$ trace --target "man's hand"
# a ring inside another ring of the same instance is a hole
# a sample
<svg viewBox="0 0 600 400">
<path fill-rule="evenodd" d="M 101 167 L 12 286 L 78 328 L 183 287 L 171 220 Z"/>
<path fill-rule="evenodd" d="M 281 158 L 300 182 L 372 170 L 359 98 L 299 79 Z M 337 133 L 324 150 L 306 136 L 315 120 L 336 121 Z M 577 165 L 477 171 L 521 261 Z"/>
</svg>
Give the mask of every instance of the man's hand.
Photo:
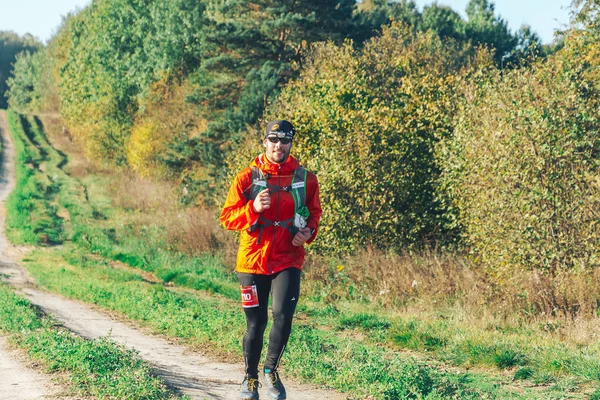
<svg viewBox="0 0 600 400">
<path fill-rule="evenodd" d="M 253 207 L 256 212 L 259 213 L 271 207 L 271 198 L 268 189 L 265 189 L 258 193 L 253 203 Z"/>
<path fill-rule="evenodd" d="M 307 227 L 300 229 L 293 238 L 292 243 L 295 246 L 301 246 L 312 236 L 311 233 L 311 229 Z"/>
</svg>

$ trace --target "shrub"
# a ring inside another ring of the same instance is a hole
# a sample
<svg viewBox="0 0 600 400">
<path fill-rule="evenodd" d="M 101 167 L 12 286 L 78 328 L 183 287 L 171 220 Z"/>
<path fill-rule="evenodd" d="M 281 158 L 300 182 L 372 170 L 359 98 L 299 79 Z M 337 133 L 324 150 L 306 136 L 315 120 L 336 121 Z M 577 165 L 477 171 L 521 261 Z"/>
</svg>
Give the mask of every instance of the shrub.
<svg viewBox="0 0 600 400">
<path fill-rule="evenodd" d="M 413 33 L 407 26 L 395 24 L 384 30 L 382 36 L 371 41 L 359 53 L 350 42 L 338 47 L 331 43 L 314 45 L 299 79 L 286 87 L 277 103 L 269 109 L 267 119 L 286 118 L 293 121 L 299 132 L 292 151 L 307 168 L 319 176 L 324 215 L 321 225 L 321 240 L 316 244 L 319 248 L 334 252 L 352 251 L 369 244 L 382 248 L 398 249 L 407 246 L 420 246 L 446 240 L 449 236 L 448 221 L 437 193 L 439 168 L 434 151 L 437 141 L 451 134 L 456 91 L 461 69 L 471 62 L 471 50 L 450 40 L 442 41 L 434 34 Z"/>
<path fill-rule="evenodd" d="M 13 77 L 8 78 L 7 83 L 9 89 L 7 94 L 9 106 L 14 109 L 23 112 L 39 110 L 41 106 L 42 96 L 40 81 L 42 74 L 42 69 L 45 59 L 46 52 L 39 51 L 34 53 L 24 52 L 17 55 L 13 71 Z"/>
<path fill-rule="evenodd" d="M 201 25 L 204 3 L 187 0 L 144 2 L 132 0 L 103 0 L 95 2 L 76 15 L 67 20 L 57 37 L 55 74 L 58 78 L 61 103 L 61 113 L 75 138 L 83 143 L 89 157 L 123 163 L 127 161 L 126 146 L 140 106 L 140 99 L 146 95 L 151 84 L 161 79 L 164 75 L 184 73 L 186 69 L 198 62 L 199 49 L 198 29 Z"/>
<path fill-rule="evenodd" d="M 191 137 L 197 136 L 206 126 L 204 120 L 199 117 L 196 106 L 185 101 L 192 90 L 188 81 L 178 82 L 175 78 L 167 76 L 150 85 L 148 96 L 141 101 L 139 116 L 127 143 L 127 160 L 132 169 L 141 176 L 165 178 L 178 178 L 182 171 L 176 167 L 171 150 L 173 145 Z"/>
<path fill-rule="evenodd" d="M 585 268 L 599 265 L 598 250 L 600 239 L 597 211 L 600 204 L 598 172 L 600 153 L 598 106 L 598 93 L 588 74 L 595 69 L 582 57 L 574 60 L 569 54 L 570 50 L 563 49 L 556 55 L 527 69 L 516 70 L 504 74 L 491 70 L 483 70 L 466 90 L 467 101 L 460 112 L 454 139 L 446 142 L 440 158 L 446 160 L 443 180 L 453 204 L 457 207 L 464 230 L 464 238 L 475 260 L 485 265 L 500 282 L 506 282 L 516 269 L 539 269 L 554 276 L 559 268 Z"/>
</svg>

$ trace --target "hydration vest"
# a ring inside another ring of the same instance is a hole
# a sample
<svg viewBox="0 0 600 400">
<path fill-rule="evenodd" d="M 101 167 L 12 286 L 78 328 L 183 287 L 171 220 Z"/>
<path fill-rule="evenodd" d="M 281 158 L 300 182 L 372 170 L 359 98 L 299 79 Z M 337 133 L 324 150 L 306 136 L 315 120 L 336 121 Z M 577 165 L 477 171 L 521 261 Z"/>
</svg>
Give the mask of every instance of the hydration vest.
<svg viewBox="0 0 600 400">
<path fill-rule="evenodd" d="M 294 171 L 291 186 L 281 186 L 272 184 L 268 181 L 273 177 L 268 173 L 266 174 L 255 166 L 251 167 L 252 173 L 252 184 L 244 193 L 244 195 L 249 201 L 253 201 L 260 192 L 265 189 L 269 189 L 269 193 L 280 192 L 290 192 L 293 196 L 295 207 L 295 213 L 301 208 L 305 206 L 306 200 L 306 180 L 307 172 L 305 168 L 300 166 Z M 298 232 L 298 228 L 294 225 L 295 214 L 292 218 L 281 221 L 270 220 L 264 217 L 261 212 L 258 219 L 248 230 L 251 233 L 257 230 L 260 230 L 257 242 L 259 245 L 263 231 L 266 227 L 272 226 L 277 227 L 283 227 L 289 230 L 293 237 Z"/>
</svg>

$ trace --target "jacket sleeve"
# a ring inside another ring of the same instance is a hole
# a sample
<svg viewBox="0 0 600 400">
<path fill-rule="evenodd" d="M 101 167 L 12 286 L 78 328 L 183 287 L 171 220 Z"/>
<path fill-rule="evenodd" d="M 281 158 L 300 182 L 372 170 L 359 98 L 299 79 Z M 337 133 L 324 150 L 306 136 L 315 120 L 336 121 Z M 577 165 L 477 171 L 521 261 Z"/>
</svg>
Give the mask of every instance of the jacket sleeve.
<svg viewBox="0 0 600 400">
<path fill-rule="evenodd" d="M 222 224 L 226 229 L 240 231 L 246 230 L 258 220 L 259 214 L 254 210 L 252 202 L 247 199 L 244 193 L 251 185 L 252 181 L 251 170 L 248 168 L 239 173 L 234 180 L 231 186 L 222 211 L 220 215 L 220 220 Z"/>
<path fill-rule="evenodd" d="M 306 243 L 309 244 L 315 239 L 317 235 L 319 222 L 322 214 L 319 195 L 319 187 L 317 177 L 313 173 L 309 173 L 307 180 L 307 193 L 306 204 L 310 214 L 307 223 L 308 227 L 315 230 L 312 236 L 308 239 Z"/>
</svg>

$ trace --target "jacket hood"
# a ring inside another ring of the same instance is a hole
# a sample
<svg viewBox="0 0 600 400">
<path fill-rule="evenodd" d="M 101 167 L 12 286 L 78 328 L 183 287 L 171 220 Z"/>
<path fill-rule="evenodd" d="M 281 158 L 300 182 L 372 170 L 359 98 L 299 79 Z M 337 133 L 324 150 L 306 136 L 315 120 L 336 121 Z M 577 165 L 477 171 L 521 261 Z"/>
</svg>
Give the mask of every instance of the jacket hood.
<svg viewBox="0 0 600 400">
<path fill-rule="evenodd" d="M 269 173 L 273 175 L 280 174 L 289 174 L 296 170 L 300 165 L 297 159 L 290 155 L 288 157 L 283 163 L 273 163 L 268 160 L 264 153 L 255 158 L 252 162 L 250 166 L 258 168 L 264 172 Z"/>
</svg>

